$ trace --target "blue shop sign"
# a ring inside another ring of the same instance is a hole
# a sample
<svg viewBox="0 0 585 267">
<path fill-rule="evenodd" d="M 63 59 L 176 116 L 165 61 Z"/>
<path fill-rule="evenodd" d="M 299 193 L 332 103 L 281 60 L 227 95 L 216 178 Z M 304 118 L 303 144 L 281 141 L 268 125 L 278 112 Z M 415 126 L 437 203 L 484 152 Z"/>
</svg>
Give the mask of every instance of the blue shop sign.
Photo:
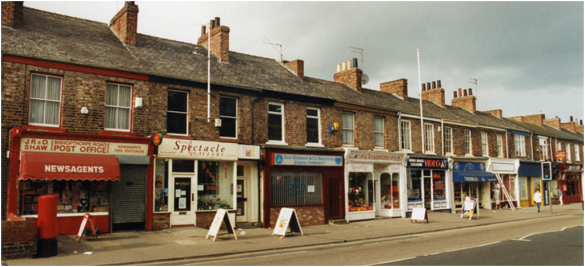
<svg viewBox="0 0 585 267">
<path fill-rule="evenodd" d="M 453 182 L 493 182 L 497 181 L 496 176 L 492 173 L 486 171 L 486 164 L 478 162 L 455 162 L 453 165 Z"/>
<path fill-rule="evenodd" d="M 274 153 L 273 156 L 273 165 L 278 166 L 322 166 L 341 167 L 343 163 L 343 159 L 342 156 L 326 156 L 314 155 L 296 154 Z"/>
</svg>

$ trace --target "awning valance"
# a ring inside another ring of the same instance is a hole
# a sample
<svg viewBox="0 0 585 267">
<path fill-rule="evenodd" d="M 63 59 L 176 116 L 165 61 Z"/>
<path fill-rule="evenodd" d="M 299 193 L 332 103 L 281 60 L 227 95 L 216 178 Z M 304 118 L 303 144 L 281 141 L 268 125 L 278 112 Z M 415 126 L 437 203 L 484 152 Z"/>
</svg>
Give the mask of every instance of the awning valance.
<svg viewBox="0 0 585 267">
<path fill-rule="evenodd" d="M 117 158 L 112 155 L 93 155 L 77 154 L 55 153 L 21 152 L 20 174 L 18 179 L 22 180 L 26 179 L 41 180 L 93 180 L 120 181 L 120 166 Z"/>
<path fill-rule="evenodd" d="M 489 172 L 481 171 L 454 171 L 453 174 L 453 182 L 493 182 L 498 181 L 496 177 L 493 173 Z"/>
</svg>

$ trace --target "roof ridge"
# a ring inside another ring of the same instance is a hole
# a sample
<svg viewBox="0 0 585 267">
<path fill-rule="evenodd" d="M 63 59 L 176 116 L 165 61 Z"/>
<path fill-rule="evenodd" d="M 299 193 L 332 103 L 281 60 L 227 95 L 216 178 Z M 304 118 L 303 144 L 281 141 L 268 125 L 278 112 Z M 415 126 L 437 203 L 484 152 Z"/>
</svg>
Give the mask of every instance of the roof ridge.
<svg viewBox="0 0 585 267">
<path fill-rule="evenodd" d="M 27 9 L 31 11 L 39 12 L 56 16 L 69 19 L 73 19 L 97 24 L 102 24 L 107 26 L 108 28 L 109 26 L 109 24 L 107 23 L 91 20 L 78 17 L 75 17 L 63 14 L 38 9 L 30 7 L 24 6 L 25 11 Z"/>
</svg>

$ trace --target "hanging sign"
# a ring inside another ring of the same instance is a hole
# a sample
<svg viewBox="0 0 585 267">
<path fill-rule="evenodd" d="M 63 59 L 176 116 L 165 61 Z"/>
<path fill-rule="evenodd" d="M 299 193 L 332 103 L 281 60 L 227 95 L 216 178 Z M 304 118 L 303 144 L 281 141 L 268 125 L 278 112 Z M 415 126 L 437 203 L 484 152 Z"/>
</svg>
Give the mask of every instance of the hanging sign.
<svg viewBox="0 0 585 267">
<path fill-rule="evenodd" d="M 81 223 L 77 236 L 76 240 L 79 241 L 81 241 L 85 228 L 86 230 L 86 228 L 88 220 L 91 228 L 92 234 L 96 239 L 98 238 L 97 235 L 96 231 L 94 227 L 92 218 L 93 216 L 88 213 L 86 213 Z"/>
<path fill-rule="evenodd" d="M 290 208 L 282 208 L 278 218 L 272 235 L 281 235 L 281 238 L 285 237 L 287 229 L 290 227 L 291 231 L 290 233 L 297 232 L 303 235 L 299 220 L 294 209 Z"/>
<path fill-rule="evenodd" d="M 461 214 L 460 218 L 463 218 L 463 216 L 470 216 L 469 219 L 470 221 L 472 218 L 474 213 L 477 200 L 478 199 L 474 198 L 466 197 L 464 204 L 462 208 Z"/>
<path fill-rule="evenodd" d="M 556 153 L 555 151 L 555 155 L 554 153 L 556 159 L 562 161 L 566 159 L 566 152 L 564 151 L 557 151 Z"/>
<path fill-rule="evenodd" d="M 228 234 L 233 234 L 236 240 L 237 240 L 237 236 L 234 230 L 234 228 L 225 209 L 218 209 L 211 225 L 207 235 L 206 238 L 207 239 L 211 236 L 213 236 L 213 241 L 216 241 L 215 240 L 219 233 L 218 233 L 220 228 L 222 224 L 222 222 L 226 224 L 225 225 L 227 229 Z"/>
<path fill-rule="evenodd" d="M 414 221 L 426 221 L 427 224 L 428 222 L 428 217 L 427 213 L 426 208 L 413 208 L 413 209 L 411 217 L 411 223 Z"/>
</svg>

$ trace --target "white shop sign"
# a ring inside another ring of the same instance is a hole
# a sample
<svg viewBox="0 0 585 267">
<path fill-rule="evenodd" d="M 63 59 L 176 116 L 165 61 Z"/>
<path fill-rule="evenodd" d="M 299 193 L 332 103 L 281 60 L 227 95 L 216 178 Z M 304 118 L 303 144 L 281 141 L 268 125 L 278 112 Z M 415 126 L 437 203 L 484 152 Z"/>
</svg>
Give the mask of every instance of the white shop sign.
<svg viewBox="0 0 585 267">
<path fill-rule="evenodd" d="M 22 138 L 20 145 L 21 151 L 42 152 L 70 153 L 81 154 L 116 155 L 144 156 L 148 155 L 148 144 L 120 143 L 94 141 L 76 140 L 48 139 L 38 138 Z"/>
<path fill-rule="evenodd" d="M 374 166 L 373 168 L 373 164 L 357 164 L 351 163 L 347 165 L 348 167 L 349 172 L 373 172 Z"/>
<path fill-rule="evenodd" d="M 238 144 L 190 140 L 175 139 L 165 138 L 158 147 L 158 156 L 165 158 L 179 158 L 215 160 L 225 160 L 236 161 L 238 158 Z"/>
<path fill-rule="evenodd" d="M 260 158 L 260 148 L 259 146 L 247 145 L 238 145 L 238 158 L 241 159 L 252 159 L 259 160 Z"/>
</svg>

